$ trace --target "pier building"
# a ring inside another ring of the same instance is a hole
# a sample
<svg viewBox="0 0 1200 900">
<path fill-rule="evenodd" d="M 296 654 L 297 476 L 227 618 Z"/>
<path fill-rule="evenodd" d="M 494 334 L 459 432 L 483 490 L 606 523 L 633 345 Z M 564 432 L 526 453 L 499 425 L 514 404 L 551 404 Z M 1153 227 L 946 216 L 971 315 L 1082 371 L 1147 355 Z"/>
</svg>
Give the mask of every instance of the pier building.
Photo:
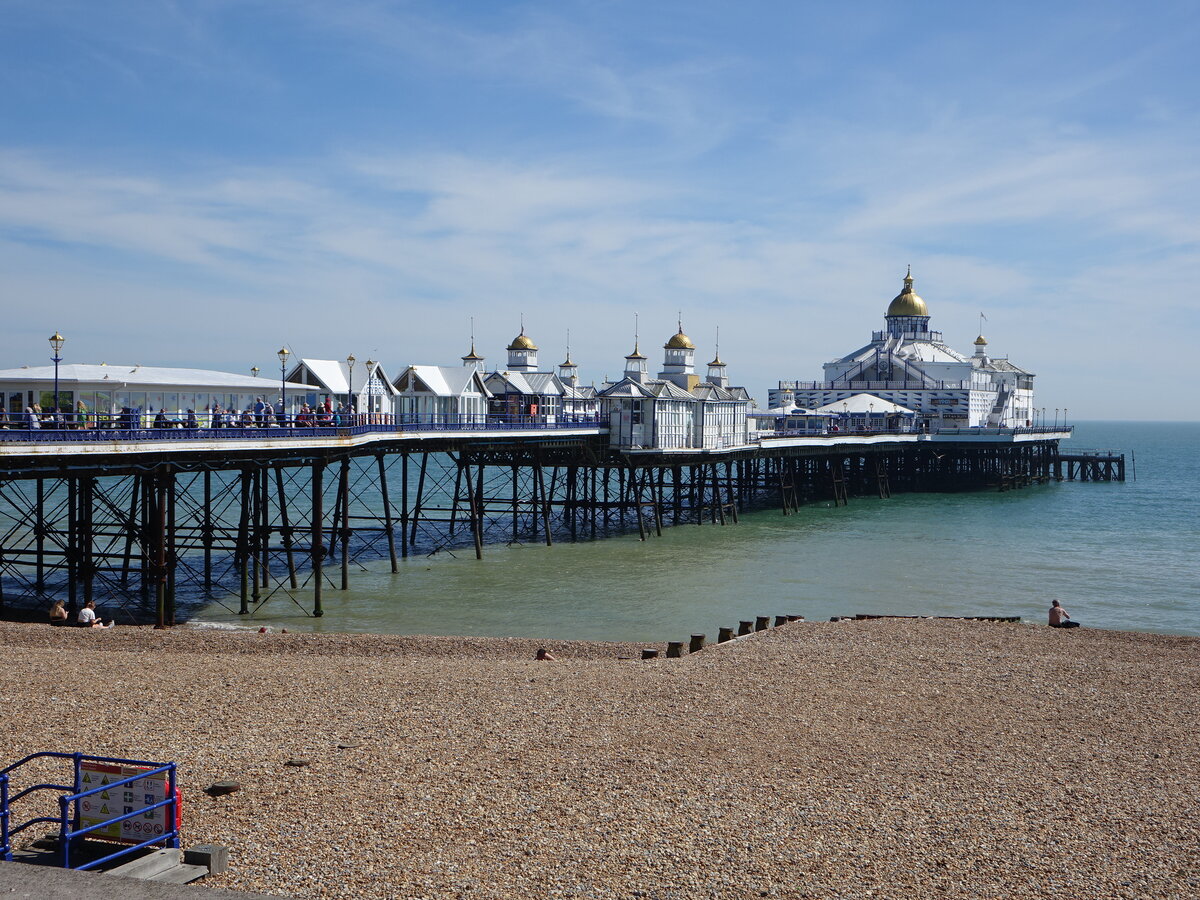
<svg viewBox="0 0 1200 900">
<path fill-rule="evenodd" d="M 362 364 L 351 354 L 345 361 L 302 358 L 296 361 L 287 377 L 290 383 L 302 385 L 298 401 L 314 407 L 329 398 L 334 406 L 350 403 L 354 411 L 362 415 L 389 416 L 394 412 L 396 391 L 381 363 L 369 358 Z"/>
<path fill-rule="evenodd" d="M 481 365 L 483 358 L 477 357 L 473 345 L 469 356 L 464 358 L 464 365 L 460 367 L 448 367 L 428 365 L 414 365 L 407 368 L 399 375 L 394 384 L 397 394 L 397 408 L 401 422 L 437 422 L 473 425 L 485 422 L 492 394 L 485 383 Z"/>
<path fill-rule="evenodd" d="M 526 335 L 523 327 L 507 348 L 508 362 L 506 370 L 498 370 L 486 376 L 485 383 L 490 393 L 489 411 L 496 415 L 537 417 L 552 424 L 563 411 L 564 387 L 555 372 L 538 370 L 537 345 Z"/>
<path fill-rule="evenodd" d="M 9 422 L 17 422 L 25 409 L 39 407 L 46 413 L 54 406 L 56 384 L 59 406 L 74 424 L 80 424 L 79 415 L 87 426 L 116 424 L 122 411 L 134 411 L 140 425 L 147 425 L 162 410 L 173 420 L 183 420 L 191 409 L 202 426 L 209 426 L 211 410 L 218 407 L 224 410 L 245 410 L 260 400 L 273 403 L 286 391 L 289 411 L 295 411 L 310 386 L 293 381 L 282 384 L 279 377 L 243 375 L 212 370 L 102 363 L 98 364 L 69 364 L 54 366 L 28 367 L 0 370 L 0 398 Z"/>
<path fill-rule="evenodd" d="M 749 412 L 752 401 L 745 387 L 730 387 L 725 364 L 717 354 L 709 365 L 708 378 L 702 381 L 695 371 L 695 346 L 679 324 L 678 330 L 664 345 L 664 363 L 656 379 L 649 377 L 647 359 L 635 345 L 633 352 L 627 356 L 623 378 L 605 385 L 599 393 L 602 416 L 609 423 L 609 444 L 622 449 L 651 451 L 696 449 L 707 450 L 745 446 L 749 441 Z"/>
<path fill-rule="evenodd" d="M 1033 374 L 1005 359 L 989 356 L 986 338 L 978 336 L 973 355 L 966 355 L 946 345 L 941 332 L 929 329 L 931 316 L 925 300 L 915 291 L 911 268 L 905 275 L 901 292 L 890 302 L 885 315 L 886 329 L 873 332 L 870 343 L 824 365 L 823 381 L 782 381 L 769 394 L 769 407 L 796 405 L 808 408 L 834 406 L 860 393 L 870 393 L 884 402 L 895 403 L 929 419 L 951 426 L 982 427 L 1026 427 L 1032 424 L 1034 403 Z"/>
</svg>

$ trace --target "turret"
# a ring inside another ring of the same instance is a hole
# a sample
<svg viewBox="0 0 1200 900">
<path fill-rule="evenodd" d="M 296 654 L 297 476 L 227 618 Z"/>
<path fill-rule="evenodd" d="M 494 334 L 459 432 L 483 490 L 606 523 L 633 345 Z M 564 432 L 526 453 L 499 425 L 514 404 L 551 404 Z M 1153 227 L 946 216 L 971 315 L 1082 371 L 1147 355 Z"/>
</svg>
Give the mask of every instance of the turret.
<svg viewBox="0 0 1200 900">
<path fill-rule="evenodd" d="M 925 301 L 913 290 L 913 280 L 910 266 L 903 281 L 903 289 L 891 302 L 885 316 L 888 334 L 897 337 L 902 337 L 906 334 L 917 334 L 922 335 L 928 333 L 929 313 Z"/>
<path fill-rule="evenodd" d="M 722 387 L 728 387 L 729 381 L 726 370 L 726 364 L 719 358 L 719 351 L 708 365 L 707 381 L 712 384 Z"/>
<path fill-rule="evenodd" d="M 485 358 L 477 354 L 473 340 L 472 341 L 471 348 L 469 353 L 461 358 L 465 367 L 471 368 L 475 371 L 480 372 L 484 372 L 484 362 Z"/>
<path fill-rule="evenodd" d="M 508 370 L 523 373 L 537 371 L 537 347 L 530 338 L 526 336 L 522 327 L 520 334 L 514 338 L 508 348 Z"/>
<path fill-rule="evenodd" d="M 648 380 L 647 357 L 641 354 L 635 340 L 635 347 L 632 353 L 626 356 L 626 363 L 624 373 L 626 377 L 639 383 L 644 383 Z"/>
<path fill-rule="evenodd" d="M 578 366 L 571 360 L 569 348 L 565 360 L 559 365 L 558 370 L 559 378 L 565 383 L 574 386 L 578 386 Z"/>
<path fill-rule="evenodd" d="M 695 345 L 683 331 L 680 323 L 678 330 L 664 345 L 664 362 L 663 369 L 659 374 L 660 378 L 671 381 L 689 391 L 700 382 L 694 370 Z"/>
</svg>

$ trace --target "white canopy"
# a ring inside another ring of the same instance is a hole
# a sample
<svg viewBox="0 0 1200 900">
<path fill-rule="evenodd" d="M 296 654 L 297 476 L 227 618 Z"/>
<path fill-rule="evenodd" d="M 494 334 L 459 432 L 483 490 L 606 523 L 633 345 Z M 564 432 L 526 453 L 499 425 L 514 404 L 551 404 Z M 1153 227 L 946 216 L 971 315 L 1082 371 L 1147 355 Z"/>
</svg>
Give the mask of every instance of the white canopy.
<svg viewBox="0 0 1200 900">
<path fill-rule="evenodd" d="M 859 393 L 847 398 L 826 404 L 815 409 L 815 413 L 837 414 L 848 413 L 853 415 L 876 414 L 890 414 L 915 415 L 916 413 L 912 410 L 868 393 Z"/>
</svg>

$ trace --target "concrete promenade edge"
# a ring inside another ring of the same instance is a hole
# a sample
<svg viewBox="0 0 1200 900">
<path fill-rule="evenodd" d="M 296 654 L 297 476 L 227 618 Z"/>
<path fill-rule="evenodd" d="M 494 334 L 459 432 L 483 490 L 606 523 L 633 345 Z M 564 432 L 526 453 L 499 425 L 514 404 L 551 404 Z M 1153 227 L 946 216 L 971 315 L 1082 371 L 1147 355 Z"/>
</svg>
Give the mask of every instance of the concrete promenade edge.
<svg viewBox="0 0 1200 900">
<path fill-rule="evenodd" d="M 252 893 L 205 887 L 202 883 L 187 885 L 175 885 L 102 874 L 14 862 L 0 861 L 0 896 L 17 900 L 189 900 L 262 900 L 271 895 Z"/>
</svg>

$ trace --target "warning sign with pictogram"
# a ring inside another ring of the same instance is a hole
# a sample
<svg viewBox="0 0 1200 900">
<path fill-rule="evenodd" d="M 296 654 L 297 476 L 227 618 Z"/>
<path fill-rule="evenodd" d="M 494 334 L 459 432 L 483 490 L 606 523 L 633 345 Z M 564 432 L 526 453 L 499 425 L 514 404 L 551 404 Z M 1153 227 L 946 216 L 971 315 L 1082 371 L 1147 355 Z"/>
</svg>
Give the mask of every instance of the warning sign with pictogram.
<svg viewBox="0 0 1200 900">
<path fill-rule="evenodd" d="M 170 811 L 169 806 L 143 812 L 143 808 L 166 799 L 168 787 L 168 774 L 164 772 L 146 777 L 122 786 L 124 805 L 108 802 L 110 791 L 104 791 L 78 802 L 79 827 L 98 825 L 130 812 L 142 812 L 141 816 L 110 824 L 90 833 L 91 837 L 114 839 L 140 843 L 146 834 L 162 833 L 173 826 L 168 818 Z M 142 768 L 115 764 L 83 761 L 80 765 L 82 789 L 86 791 L 134 776 L 146 770 Z M 128 802 L 138 795 L 146 802 L 142 807 L 130 806 Z"/>
</svg>

